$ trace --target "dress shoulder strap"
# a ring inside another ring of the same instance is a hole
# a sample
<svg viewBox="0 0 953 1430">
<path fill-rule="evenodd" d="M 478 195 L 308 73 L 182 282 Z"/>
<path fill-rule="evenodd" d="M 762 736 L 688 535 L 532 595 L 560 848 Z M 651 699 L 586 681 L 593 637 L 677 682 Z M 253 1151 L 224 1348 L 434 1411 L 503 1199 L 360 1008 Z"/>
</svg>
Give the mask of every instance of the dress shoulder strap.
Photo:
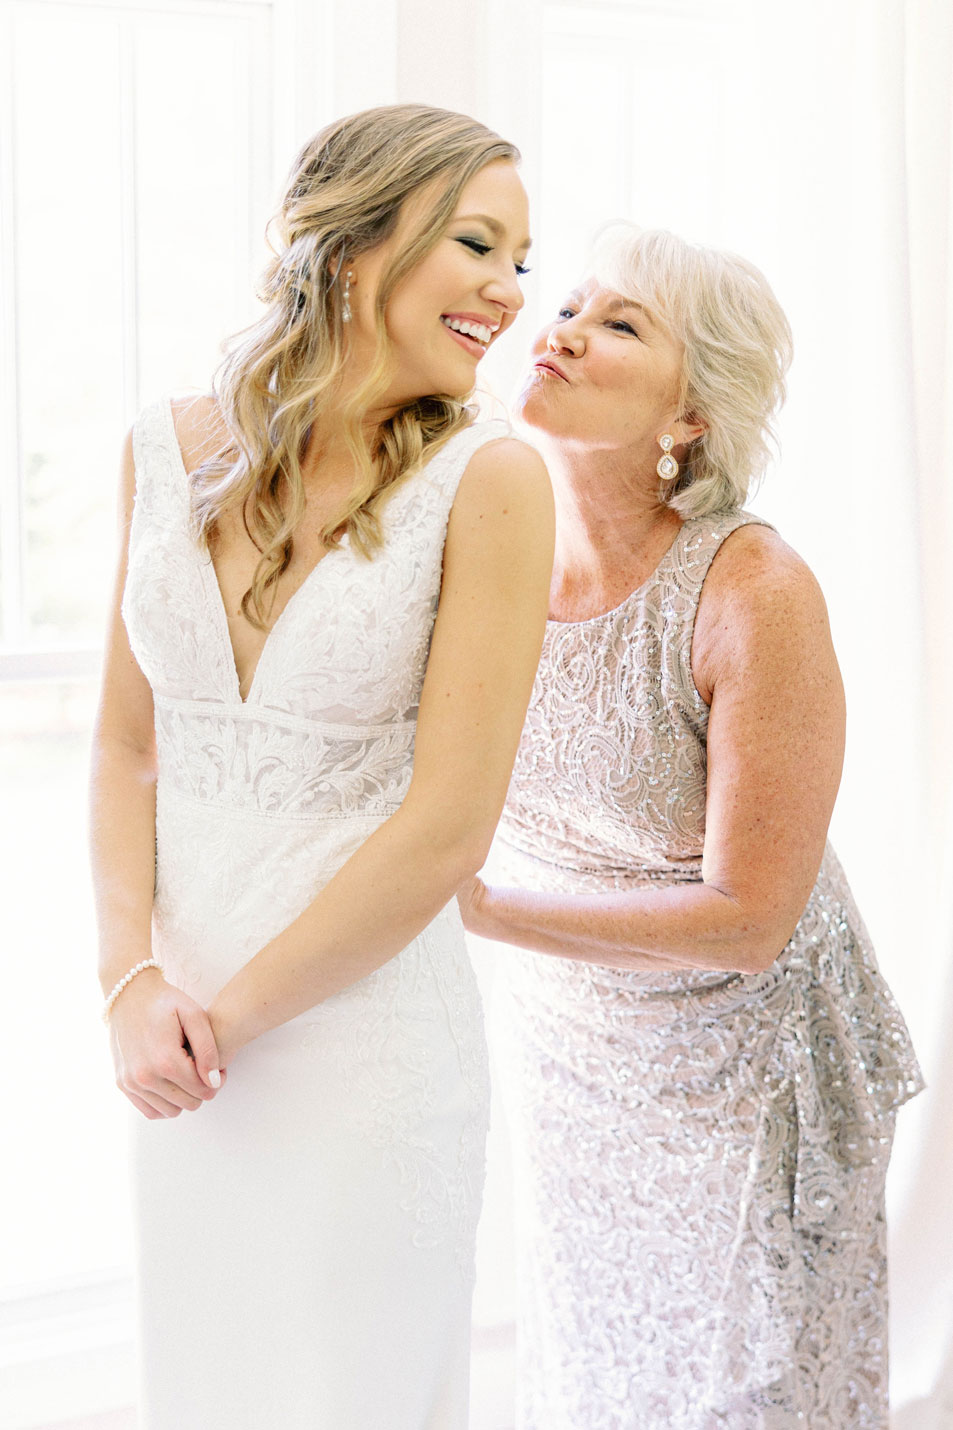
<svg viewBox="0 0 953 1430">
<path fill-rule="evenodd" d="M 688 520 L 684 525 L 676 542 L 673 554 L 672 575 L 683 595 L 692 595 L 696 605 L 712 562 L 726 539 L 735 531 L 747 525 L 762 525 L 770 528 L 770 523 L 751 512 L 740 509 Z"/>
<path fill-rule="evenodd" d="M 671 561 L 667 563 L 659 594 L 659 608 L 664 618 L 663 649 L 663 675 L 670 697 L 702 719 L 707 720 L 707 709 L 695 686 L 691 666 L 691 650 L 696 615 L 705 580 L 715 557 L 726 539 L 735 531 L 747 525 L 760 525 L 774 529 L 766 520 L 748 511 L 738 509 L 686 521 L 673 544 Z"/>
<path fill-rule="evenodd" d="M 478 449 L 491 441 L 512 436 L 513 432 L 507 420 L 478 421 L 454 433 L 420 469 L 398 484 L 393 497 L 385 508 L 385 519 L 391 531 L 401 528 L 413 529 L 423 540 L 444 539 L 451 511 L 459 484 L 471 458 Z"/>
<path fill-rule="evenodd" d="M 147 520 L 165 525 L 180 523 L 183 517 L 188 515 L 188 487 L 174 423 L 170 398 L 165 396 L 144 407 L 137 416 L 132 430 L 136 485 L 135 512 L 134 522 Z"/>
<path fill-rule="evenodd" d="M 455 433 L 425 465 L 420 474 L 428 484 L 441 493 L 448 512 L 455 496 L 457 487 L 472 456 L 479 448 L 491 441 L 513 436 L 513 431 L 508 421 L 500 419 L 478 421 Z"/>
</svg>

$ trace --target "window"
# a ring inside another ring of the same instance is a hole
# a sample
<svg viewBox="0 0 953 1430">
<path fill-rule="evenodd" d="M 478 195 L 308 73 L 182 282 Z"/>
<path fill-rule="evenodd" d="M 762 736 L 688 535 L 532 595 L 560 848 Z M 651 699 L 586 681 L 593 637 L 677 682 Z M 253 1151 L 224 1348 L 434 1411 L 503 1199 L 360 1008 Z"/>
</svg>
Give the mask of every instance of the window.
<svg viewBox="0 0 953 1430">
<path fill-rule="evenodd" d="M 6 1065 L 19 1093 L 8 1104 L 3 1195 L 4 1273 L 0 1309 L 15 1338 L 16 1375 L 0 1390 L 0 1420 L 12 1426 L 130 1403 L 128 1276 L 131 1244 L 126 1194 L 123 1099 L 102 1096 L 112 1077 L 95 979 L 95 936 L 86 857 L 86 768 L 104 618 L 114 578 L 118 458 L 123 433 L 141 404 L 173 388 L 207 387 L 222 336 L 243 326 L 254 316 L 253 280 L 265 254 L 261 230 L 280 177 L 273 160 L 276 107 L 272 54 L 278 6 L 260 0 L 150 0 L 150 4 L 8 0 L 0 6 L 0 49 L 6 68 L 0 129 L 0 306 L 3 336 L 0 399 L 0 828 L 7 1008 Z"/>
</svg>

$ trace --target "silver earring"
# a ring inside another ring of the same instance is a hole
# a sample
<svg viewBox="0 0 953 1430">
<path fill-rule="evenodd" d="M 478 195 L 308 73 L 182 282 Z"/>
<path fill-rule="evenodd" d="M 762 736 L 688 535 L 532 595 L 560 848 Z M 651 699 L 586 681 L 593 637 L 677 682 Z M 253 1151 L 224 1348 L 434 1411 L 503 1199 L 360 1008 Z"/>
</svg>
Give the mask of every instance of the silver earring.
<svg viewBox="0 0 953 1430">
<path fill-rule="evenodd" d="M 349 299 L 350 286 L 352 277 L 352 273 L 349 269 L 346 274 L 343 296 L 342 318 L 342 322 L 349 323 L 352 318 L 352 314 Z"/>
<path fill-rule="evenodd" d="M 679 473 L 679 466 L 675 458 L 671 455 L 674 444 L 674 438 L 669 434 L 664 434 L 658 440 L 663 453 L 657 464 L 657 473 L 662 480 L 667 481 L 675 480 Z"/>
</svg>

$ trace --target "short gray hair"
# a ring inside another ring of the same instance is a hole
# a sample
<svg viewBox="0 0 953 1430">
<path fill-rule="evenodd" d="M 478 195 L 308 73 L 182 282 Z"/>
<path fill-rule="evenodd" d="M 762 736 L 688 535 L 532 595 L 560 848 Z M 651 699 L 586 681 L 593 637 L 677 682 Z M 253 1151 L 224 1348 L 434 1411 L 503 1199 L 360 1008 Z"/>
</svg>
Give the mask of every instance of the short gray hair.
<svg viewBox="0 0 953 1430">
<path fill-rule="evenodd" d="M 692 443 L 677 480 L 664 486 L 664 499 L 686 519 L 742 506 L 760 479 L 771 456 L 769 443 L 777 443 L 771 422 L 785 398 L 785 375 L 793 355 L 790 326 L 764 275 L 754 265 L 732 253 L 696 246 L 665 230 L 643 230 L 632 224 L 615 223 L 604 229 L 597 239 L 588 271 L 599 284 L 639 302 L 683 343 L 685 351 L 679 402 L 681 414 L 706 423 L 706 431 Z"/>
</svg>

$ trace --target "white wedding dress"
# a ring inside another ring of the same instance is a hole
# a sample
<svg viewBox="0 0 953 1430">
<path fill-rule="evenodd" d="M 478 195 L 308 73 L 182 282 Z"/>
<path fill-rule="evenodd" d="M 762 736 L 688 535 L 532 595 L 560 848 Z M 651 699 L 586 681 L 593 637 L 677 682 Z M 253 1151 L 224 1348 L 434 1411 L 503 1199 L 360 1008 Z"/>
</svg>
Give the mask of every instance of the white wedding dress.
<svg viewBox="0 0 953 1430">
<path fill-rule="evenodd" d="M 142 1430 L 452 1430 L 467 1424 L 469 1333 L 475 1231 L 482 1190 L 489 1084 L 480 1001 L 454 901 L 410 945 L 369 977 L 246 1046 L 235 1056 L 221 1094 L 197 1111 L 164 1121 L 133 1116 L 132 1180 L 136 1223 Z M 143 411 L 133 433 L 137 488 L 123 613 L 134 652 L 153 690 L 159 763 L 154 948 L 168 979 L 205 1004 L 256 951 L 296 917 L 359 845 L 397 809 L 407 790 L 412 768 L 416 715 L 438 598 L 446 527 L 457 484 L 473 451 L 509 430 L 504 422 L 480 423 L 461 432 L 392 494 L 383 511 L 385 547 L 369 562 L 344 543 L 320 561 L 269 633 L 247 700 L 242 701 L 215 571 L 190 534 L 187 481 L 167 400 Z"/>
</svg>

